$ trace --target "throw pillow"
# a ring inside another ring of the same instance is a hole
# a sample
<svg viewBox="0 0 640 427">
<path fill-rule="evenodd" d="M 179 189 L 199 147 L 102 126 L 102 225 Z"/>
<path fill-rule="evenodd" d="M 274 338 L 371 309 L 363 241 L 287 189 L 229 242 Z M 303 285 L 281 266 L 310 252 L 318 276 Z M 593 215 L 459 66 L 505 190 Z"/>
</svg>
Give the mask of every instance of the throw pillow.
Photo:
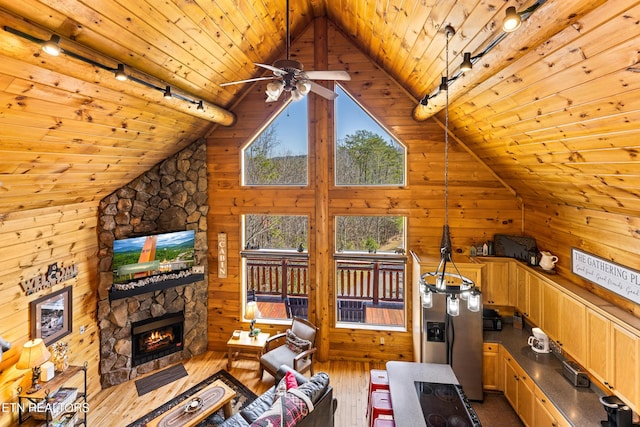
<svg viewBox="0 0 640 427">
<path fill-rule="evenodd" d="M 288 427 L 293 427 L 313 410 L 313 403 L 305 394 L 294 388 L 289 390 L 282 396 L 277 399 L 269 410 L 265 411 L 262 415 L 251 424 L 251 427 L 277 427 L 281 426 Z M 284 422 L 280 423 L 284 412 Z M 282 407 L 284 400 L 284 409 Z"/>
<path fill-rule="evenodd" d="M 286 385 L 286 389 L 289 390 L 293 388 L 297 388 L 298 384 L 295 376 L 293 372 L 287 371 L 287 372 L 284 378 Z"/>
<path fill-rule="evenodd" d="M 311 341 L 299 337 L 290 330 L 286 330 L 286 344 L 288 348 L 297 353 L 300 353 L 307 350 L 311 348 Z"/>
</svg>

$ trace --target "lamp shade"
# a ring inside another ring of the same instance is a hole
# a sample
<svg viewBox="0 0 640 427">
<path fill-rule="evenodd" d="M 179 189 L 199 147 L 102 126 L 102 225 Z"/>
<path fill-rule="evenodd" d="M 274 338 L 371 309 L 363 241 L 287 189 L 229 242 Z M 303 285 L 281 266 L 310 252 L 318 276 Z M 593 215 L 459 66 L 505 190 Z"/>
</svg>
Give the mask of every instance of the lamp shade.
<svg viewBox="0 0 640 427">
<path fill-rule="evenodd" d="M 256 301 L 251 301 L 247 303 L 245 317 L 249 320 L 254 320 L 258 318 L 259 316 L 259 312 Z"/>
<path fill-rule="evenodd" d="M 40 366 L 49 359 L 51 355 L 41 338 L 36 338 L 36 339 L 25 342 L 19 361 L 16 365 L 16 369 L 25 370 Z"/>
</svg>

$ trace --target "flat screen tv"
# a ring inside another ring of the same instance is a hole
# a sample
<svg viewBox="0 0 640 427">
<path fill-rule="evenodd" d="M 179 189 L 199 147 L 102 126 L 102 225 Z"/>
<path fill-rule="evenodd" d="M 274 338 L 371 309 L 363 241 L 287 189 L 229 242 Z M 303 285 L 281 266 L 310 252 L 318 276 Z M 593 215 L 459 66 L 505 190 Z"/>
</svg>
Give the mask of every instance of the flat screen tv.
<svg viewBox="0 0 640 427">
<path fill-rule="evenodd" d="M 122 284 L 132 282 L 146 277 L 190 269 L 194 266 L 194 242 L 195 234 L 194 230 L 172 232 L 115 240 L 113 246 L 113 276 L 115 284 Z"/>
</svg>

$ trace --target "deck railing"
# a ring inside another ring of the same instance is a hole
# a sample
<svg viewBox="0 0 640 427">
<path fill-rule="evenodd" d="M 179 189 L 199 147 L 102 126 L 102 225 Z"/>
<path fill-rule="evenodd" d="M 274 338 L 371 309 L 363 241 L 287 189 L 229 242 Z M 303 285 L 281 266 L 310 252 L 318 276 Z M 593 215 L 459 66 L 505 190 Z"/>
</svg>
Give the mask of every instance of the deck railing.
<svg viewBox="0 0 640 427">
<path fill-rule="evenodd" d="M 335 258 L 336 266 L 336 298 L 369 301 L 375 304 L 382 302 L 404 302 L 405 266 L 405 259 L 401 257 L 382 257 L 378 255 L 365 256 L 361 255 L 357 257 L 349 256 Z M 259 296 L 277 296 L 284 299 L 289 296 L 306 296 L 309 292 L 309 283 L 308 258 L 305 254 L 299 254 L 265 251 L 244 251 L 242 254 L 245 260 L 246 270 L 246 285 L 248 291 L 254 291 Z"/>
</svg>

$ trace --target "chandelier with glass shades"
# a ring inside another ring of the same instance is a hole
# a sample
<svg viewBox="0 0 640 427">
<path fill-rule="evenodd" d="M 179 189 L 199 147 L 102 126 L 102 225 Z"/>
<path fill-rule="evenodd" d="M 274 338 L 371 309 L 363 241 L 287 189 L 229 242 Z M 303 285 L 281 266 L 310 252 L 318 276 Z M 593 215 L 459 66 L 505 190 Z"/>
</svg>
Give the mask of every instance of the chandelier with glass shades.
<svg viewBox="0 0 640 427">
<path fill-rule="evenodd" d="M 476 288 L 475 283 L 470 279 L 461 275 L 452 258 L 452 246 L 448 221 L 448 158 L 449 134 L 448 130 L 449 114 L 449 96 L 448 91 L 449 77 L 449 40 L 455 33 L 455 29 L 449 25 L 445 26 L 446 43 L 446 75 L 441 78 L 440 91 L 444 91 L 446 95 L 445 108 L 445 147 L 444 151 L 445 157 L 444 177 L 445 189 L 445 222 L 440 247 L 440 261 L 435 271 L 427 272 L 421 275 L 420 282 L 420 290 L 423 308 L 431 308 L 433 304 L 433 294 L 447 294 L 447 313 L 451 316 L 458 316 L 460 312 L 460 299 L 466 301 L 468 310 L 475 312 L 479 311 L 481 294 L 480 290 Z"/>
</svg>

